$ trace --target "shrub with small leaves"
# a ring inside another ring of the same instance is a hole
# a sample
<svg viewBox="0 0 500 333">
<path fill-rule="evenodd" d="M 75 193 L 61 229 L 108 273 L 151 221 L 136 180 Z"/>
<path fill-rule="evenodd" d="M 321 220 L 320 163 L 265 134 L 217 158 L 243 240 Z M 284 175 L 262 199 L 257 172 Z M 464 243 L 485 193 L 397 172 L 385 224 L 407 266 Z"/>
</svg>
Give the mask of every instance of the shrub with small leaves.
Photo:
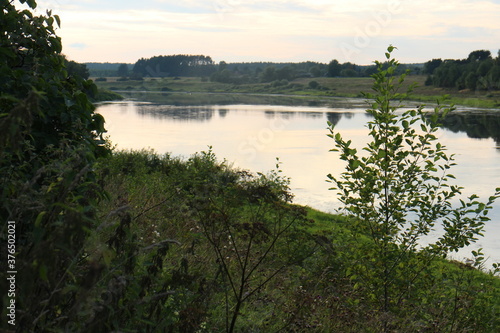
<svg viewBox="0 0 500 333">
<path fill-rule="evenodd" d="M 329 124 L 330 136 L 335 142 L 334 150 L 346 164 L 346 170 L 339 176 L 327 175 L 345 208 L 345 213 L 353 217 L 354 225 L 360 235 L 367 235 L 370 242 L 359 240 L 359 248 L 351 253 L 354 264 L 347 271 L 356 288 L 363 288 L 368 295 L 368 299 L 380 308 L 383 331 L 389 331 L 403 310 L 403 304 L 411 308 L 407 301 L 415 285 L 425 275 L 434 259 L 460 249 L 476 241 L 488 219 L 487 214 L 493 203 L 500 195 L 500 187 L 485 203 L 478 201 L 477 195 L 471 195 L 467 200 L 461 199 L 462 188 L 449 183 L 454 177 L 449 170 L 454 164 L 452 155 L 447 155 L 446 148 L 436 140 L 440 119 L 453 109 L 438 105 L 432 113 L 425 112 L 423 106 L 405 111 L 403 103 L 413 87 L 405 92 L 400 92 L 406 74 L 396 77 L 397 61 L 390 56 L 395 47 L 389 46 L 386 55 L 386 63 L 376 62 L 378 70 L 374 75 L 373 94 L 364 94 L 371 102 L 371 107 L 367 111 L 373 118 L 367 125 L 371 139 L 361 151 L 352 146 L 352 141 L 344 139 L 331 123 Z M 441 233 L 432 244 L 422 244 L 421 239 L 431 233 L 436 234 L 442 229 Z M 454 199 L 459 199 L 459 205 L 454 207 Z"/>
</svg>

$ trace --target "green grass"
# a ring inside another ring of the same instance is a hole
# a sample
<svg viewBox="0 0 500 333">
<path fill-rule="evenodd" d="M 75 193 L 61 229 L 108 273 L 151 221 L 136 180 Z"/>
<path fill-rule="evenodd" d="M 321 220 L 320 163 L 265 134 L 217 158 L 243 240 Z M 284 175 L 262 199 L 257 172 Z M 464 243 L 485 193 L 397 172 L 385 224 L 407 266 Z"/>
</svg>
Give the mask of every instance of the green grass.
<svg viewBox="0 0 500 333">
<path fill-rule="evenodd" d="M 248 249 L 250 256 L 246 260 L 250 263 L 262 261 L 248 281 L 250 287 L 257 281 L 270 278 L 254 295 L 245 301 L 239 312 L 236 331 L 345 332 L 381 332 L 381 322 L 391 317 L 395 332 L 445 331 L 458 332 L 496 332 L 500 324 L 500 278 L 462 263 L 438 259 L 423 271 L 423 278 L 414 283 L 404 302 L 389 313 L 381 313 L 378 302 L 371 290 L 362 284 L 352 282 L 351 268 L 357 265 L 363 250 L 373 247 L 368 238 L 357 232 L 348 218 L 286 203 L 287 182 L 276 173 L 265 176 L 253 175 L 247 171 L 234 169 L 217 160 L 210 151 L 182 159 L 143 150 L 118 152 L 99 162 L 97 173 L 109 199 L 101 202 L 99 212 L 105 226 L 87 246 L 86 250 L 94 258 L 105 257 L 110 278 L 119 271 L 126 279 L 138 283 L 151 274 L 146 267 L 156 267 L 157 261 L 146 253 L 136 258 L 134 274 L 129 276 L 121 265 L 129 259 L 126 251 L 149 248 L 166 239 L 172 242 L 161 262 L 161 270 L 156 272 L 147 293 L 159 292 L 166 286 L 175 291 L 157 311 L 162 311 L 154 325 L 175 331 L 188 330 L 202 332 L 224 331 L 227 311 L 232 312 L 232 294 L 227 288 L 227 281 L 222 277 L 216 253 L 208 238 L 225 231 L 214 224 L 213 235 L 205 231 L 214 223 L 229 222 L 234 233 L 220 247 L 228 257 L 235 255 L 230 249 L 233 244 L 247 244 L 252 230 L 257 238 Z M 273 249 L 273 256 L 262 259 L 271 230 L 247 228 L 267 223 L 269 228 L 287 216 L 297 216 L 297 226 L 284 233 Z M 131 284 L 113 311 L 127 310 L 140 288 Z M 123 225 L 125 211 L 131 218 L 130 225 L 121 234 L 123 254 L 108 245 Z M 105 273 L 101 282 L 88 293 L 98 300 L 100 288 L 106 291 L 109 281 Z M 133 306 L 136 315 L 149 316 L 149 307 Z M 236 266 L 230 266 L 231 272 L 237 276 Z M 227 299 L 230 303 L 227 310 L 224 305 Z M 132 329 L 136 325 L 130 322 L 128 327 Z"/>
<path fill-rule="evenodd" d="M 123 96 L 113 91 L 106 89 L 100 88 L 92 99 L 93 102 L 98 102 L 114 100 L 114 101 L 123 99 Z"/>
<path fill-rule="evenodd" d="M 288 85 L 276 87 L 268 83 L 260 83 L 236 85 L 205 81 L 197 77 L 183 77 L 181 78 L 147 78 L 142 81 L 131 80 L 121 81 L 117 78 L 109 78 L 104 82 L 95 82 L 99 87 L 110 90 L 119 91 L 123 96 L 127 92 L 138 92 L 136 91 L 171 93 L 217 93 L 250 94 L 270 94 L 300 97 L 307 99 L 309 104 L 313 101 L 331 97 L 346 97 L 355 98 L 362 97 L 361 91 L 369 92 L 373 83 L 373 78 L 302 78 L 291 81 Z M 404 88 L 408 87 L 412 82 L 418 84 L 411 97 L 412 100 L 433 103 L 444 96 L 448 96 L 447 103 L 472 107 L 487 108 L 500 108 L 500 92 L 475 92 L 466 90 L 460 91 L 453 89 L 436 88 L 431 86 L 425 86 L 426 76 L 421 75 L 407 76 Z M 320 89 L 309 88 L 309 82 L 314 80 L 320 84 Z M 248 98 L 234 96 L 233 100 L 243 99 L 243 103 L 247 103 Z M 209 99 L 205 98 L 194 102 L 205 103 L 210 103 Z M 186 96 L 186 100 L 192 100 L 195 94 Z"/>
</svg>

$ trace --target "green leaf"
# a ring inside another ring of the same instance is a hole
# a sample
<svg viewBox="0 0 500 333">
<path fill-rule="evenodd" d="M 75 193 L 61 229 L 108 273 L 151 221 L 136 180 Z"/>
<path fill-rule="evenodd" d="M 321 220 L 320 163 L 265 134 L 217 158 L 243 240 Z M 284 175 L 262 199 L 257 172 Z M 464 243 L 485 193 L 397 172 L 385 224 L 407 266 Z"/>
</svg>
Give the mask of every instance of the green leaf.
<svg viewBox="0 0 500 333">
<path fill-rule="evenodd" d="M 360 165 L 360 161 L 356 159 L 353 160 L 352 159 L 349 163 L 352 170 L 353 168 L 353 170 L 359 167 Z"/>
<path fill-rule="evenodd" d="M 28 5 L 31 9 L 36 9 L 37 5 L 36 0 L 26 0 L 26 1 Z"/>
<path fill-rule="evenodd" d="M 44 216 L 45 216 L 47 212 L 45 211 L 43 211 L 38 214 L 34 224 L 37 228 L 38 227 L 40 226 Z"/>
<path fill-rule="evenodd" d="M 42 264 L 39 267 L 39 276 L 43 281 L 48 282 L 47 269 L 46 265 Z"/>
</svg>

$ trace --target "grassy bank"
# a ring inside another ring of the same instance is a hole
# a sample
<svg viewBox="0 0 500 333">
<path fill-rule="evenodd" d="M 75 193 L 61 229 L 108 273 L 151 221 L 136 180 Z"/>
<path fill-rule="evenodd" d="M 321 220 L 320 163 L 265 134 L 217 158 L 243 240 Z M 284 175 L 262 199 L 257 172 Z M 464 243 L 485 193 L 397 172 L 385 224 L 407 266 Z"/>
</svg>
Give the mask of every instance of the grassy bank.
<svg viewBox="0 0 500 333">
<path fill-rule="evenodd" d="M 302 78 L 284 83 L 262 83 L 237 85 L 212 82 L 196 77 L 184 77 L 180 78 L 147 78 L 142 81 L 132 80 L 123 81 L 118 78 L 109 78 L 105 81 L 96 82 L 97 86 L 110 90 L 125 92 L 139 91 L 173 93 L 185 92 L 198 93 L 271 94 L 286 95 L 321 100 L 321 98 L 336 97 L 349 97 L 353 98 L 362 97 L 361 91 L 369 92 L 373 82 L 373 78 Z M 415 82 L 417 85 L 412 96 L 412 100 L 433 103 L 444 95 L 449 96 L 447 103 L 472 107 L 491 108 L 500 108 L 500 92 L 496 91 L 491 92 L 462 90 L 437 88 L 425 85 L 426 75 L 408 76 L 405 86 Z M 316 88 L 311 88 L 310 81 L 318 82 Z"/>
<path fill-rule="evenodd" d="M 125 99 L 122 95 L 115 92 L 107 89 L 99 88 L 94 96 L 91 97 L 92 102 L 114 101 L 117 101 Z"/>
<path fill-rule="evenodd" d="M 392 332 L 495 332 L 500 326 L 500 279 L 468 265 L 439 259 L 423 269 L 422 279 L 409 286 L 395 283 L 394 287 L 409 291 L 387 311 L 381 311 L 379 295 L 366 284 L 354 283 L 352 270 L 365 249 L 371 247 L 369 238 L 353 228 L 353 222 L 346 218 L 291 204 L 287 181 L 278 170 L 268 175 L 255 175 L 243 170 L 235 170 L 218 161 L 211 151 L 196 154 L 184 160 L 148 151 L 115 152 L 111 157 L 100 160 L 97 169 L 98 180 L 109 197 L 99 205 L 100 225 L 96 234 L 86 246 L 89 264 L 101 263 L 98 281 L 89 291 L 84 313 L 91 313 L 88 328 L 104 330 L 194 332 L 219 332 L 232 330 L 236 332 L 380 332 L 388 322 Z M 125 318 L 113 323 L 112 318 Z M 408 265 L 416 264 L 408 257 Z"/>
</svg>

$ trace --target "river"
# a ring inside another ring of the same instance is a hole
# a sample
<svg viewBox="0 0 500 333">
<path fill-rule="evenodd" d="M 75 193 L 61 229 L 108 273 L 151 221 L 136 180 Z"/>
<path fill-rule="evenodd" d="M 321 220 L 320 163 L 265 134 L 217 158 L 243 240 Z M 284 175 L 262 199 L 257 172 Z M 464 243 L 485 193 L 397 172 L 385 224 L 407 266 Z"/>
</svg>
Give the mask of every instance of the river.
<svg viewBox="0 0 500 333">
<path fill-rule="evenodd" d="M 275 105 L 249 104 L 211 105 L 177 105 L 130 100 L 99 105 L 96 111 L 105 117 L 109 138 L 120 149 L 134 149 L 151 148 L 160 153 L 169 153 L 186 157 L 196 152 L 212 148 L 218 157 L 237 167 L 257 172 L 266 172 L 275 168 L 277 157 L 284 175 L 290 177 L 290 187 L 295 196 L 294 202 L 328 212 L 335 212 L 339 207 L 335 194 L 328 190 L 330 184 L 326 182 L 327 174 L 340 175 L 345 166 L 335 153 L 329 152 L 333 145 L 332 139 L 328 138 L 327 121 L 331 121 L 344 138 L 352 139 L 354 147 L 361 147 L 366 141 L 368 132 L 364 124 L 369 120 L 361 100 L 338 100 L 328 106 Z M 500 187 L 500 115 L 471 109 L 459 109 L 446 125 L 450 128 L 439 131 L 438 138 L 455 157 L 457 165 L 450 170 L 456 177 L 456 183 L 464 188 L 464 195 L 476 194 L 485 199 L 494 192 L 495 187 Z M 465 250 L 451 256 L 459 261 L 470 256 L 470 250 L 481 248 L 490 262 L 500 262 L 500 201 L 489 214 L 492 219 L 485 228 L 485 236 Z"/>
</svg>

